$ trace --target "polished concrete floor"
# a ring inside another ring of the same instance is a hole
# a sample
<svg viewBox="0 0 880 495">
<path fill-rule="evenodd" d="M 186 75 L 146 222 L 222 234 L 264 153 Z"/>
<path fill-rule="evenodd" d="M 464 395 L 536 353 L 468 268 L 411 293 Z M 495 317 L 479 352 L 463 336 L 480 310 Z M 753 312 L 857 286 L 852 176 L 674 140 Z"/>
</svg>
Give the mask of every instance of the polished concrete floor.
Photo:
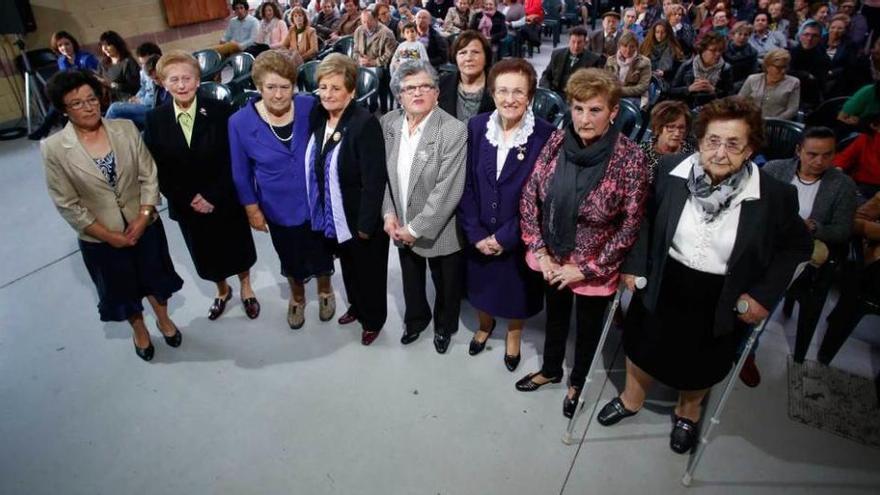
<svg viewBox="0 0 880 495">
<path fill-rule="evenodd" d="M 0 144 L 0 335 L 0 493 L 4 494 L 337 494 L 364 494 L 807 493 L 880 493 L 880 451 L 788 420 L 786 361 L 793 341 L 794 322 L 773 318 L 757 358 L 765 379 L 757 390 L 737 385 L 691 489 L 679 484 L 688 459 L 668 450 L 670 391 L 657 388 L 644 412 L 613 428 L 603 428 L 593 421 L 583 444 L 568 447 L 559 442 L 566 423 L 560 412 L 564 388 L 557 384 L 528 395 L 514 391 L 514 381 L 540 365 L 542 315 L 527 323 L 521 367 L 512 375 L 503 367 L 503 332 L 497 331 L 483 355 L 468 357 L 467 346 L 476 323 L 473 309 L 464 304 L 462 325 L 447 355 L 436 355 L 428 332 L 408 348 L 399 344 L 402 299 L 396 254 L 392 253 L 389 276 L 390 316 L 384 332 L 369 349 L 360 345 L 358 328 L 318 322 L 313 295 L 303 330 L 293 332 L 285 325 L 286 292 L 268 236 L 256 233 L 259 257 L 253 279 L 264 311 L 257 321 L 249 321 L 236 301 L 216 323 L 206 319 L 213 288 L 196 277 L 176 224 L 165 218 L 172 257 L 186 285 L 171 301 L 171 312 L 185 336 L 180 349 L 167 348 L 154 328 L 155 360 L 148 365 L 134 356 L 128 325 L 99 322 L 94 291 L 83 265 L 74 236 L 47 198 L 37 143 L 19 141 Z M 833 364 L 864 376 L 874 376 L 880 366 L 880 318 L 866 318 Z M 622 384 L 622 359 L 615 330 L 603 354 L 611 377 L 599 371 L 589 401 L 610 399 Z M 341 311 L 345 305 L 339 273 L 333 279 Z M 584 437 L 585 416 L 576 433 Z M 535 61 L 546 63 L 548 48 Z"/>
</svg>

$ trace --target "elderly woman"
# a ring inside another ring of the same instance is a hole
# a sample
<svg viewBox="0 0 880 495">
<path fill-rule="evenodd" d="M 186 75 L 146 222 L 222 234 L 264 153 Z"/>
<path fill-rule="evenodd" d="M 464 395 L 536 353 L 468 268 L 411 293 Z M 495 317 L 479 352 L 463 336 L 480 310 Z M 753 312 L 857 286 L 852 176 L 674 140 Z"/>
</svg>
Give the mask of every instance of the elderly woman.
<svg viewBox="0 0 880 495">
<path fill-rule="evenodd" d="M 328 322 L 335 314 L 335 298 L 329 277 L 334 272 L 331 250 L 322 233 L 313 229 L 307 176 L 305 172 L 306 150 L 309 134 L 309 117 L 315 102 L 314 97 L 303 95 L 294 97 L 295 70 L 286 56 L 276 51 L 266 51 L 256 59 L 253 69 L 254 82 L 261 94 L 261 99 L 252 100 L 229 119 L 229 136 L 233 178 L 240 202 L 244 205 L 252 229 L 269 233 L 281 265 L 281 272 L 288 280 L 291 291 L 286 321 L 292 330 L 304 326 L 305 283 L 316 276 L 320 319 Z"/>
<path fill-rule="evenodd" d="M 314 18 L 313 26 L 317 34 L 321 39 L 326 41 L 330 40 L 341 21 L 341 15 L 337 9 L 335 0 L 320 0 L 320 12 Z"/>
<path fill-rule="evenodd" d="M 401 64 L 391 80 L 392 93 L 400 100 L 402 109 L 390 112 L 381 118 L 385 139 L 388 185 L 383 206 L 384 229 L 398 248 L 405 306 L 404 327 L 401 343 L 405 345 L 415 342 L 433 318 L 435 351 L 445 354 L 451 342 L 451 336 L 458 330 L 463 273 L 462 238 L 454 215 L 464 189 L 467 126 L 438 107 L 437 75 L 432 66 L 421 60 L 410 60 Z M 433 315 L 426 294 L 426 264 L 430 269 L 436 294 Z"/>
<path fill-rule="evenodd" d="M 669 6 L 669 12 L 667 18 L 674 34 L 675 39 L 678 41 L 684 52 L 685 56 L 690 56 L 693 52 L 696 35 L 694 28 L 687 22 L 686 14 L 686 10 L 684 6 L 680 4 L 673 4 Z"/>
<path fill-rule="evenodd" d="M 345 36 L 353 35 L 355 31 L 361 22 L 360 17 L 360 3 L 356 0 L 345 0 L 343 3 L 344 11 L 335 27 L 335 31 L 330 34 L 329 39 L 334 42 L 340 37 Z"/>
<path fill-rule="evenodd" d="M 848 36 L 848 30 L 850 19 L 846 14 L 837 14 L 830 21 L 827 38 L 824 44 L 825 51 L 831 61 L 829 77 L 830 87 L 825 96 L 848 96 L 855 92 L 865 79 L 862 74 L 867 75 L 868 71 L 859 54 L 861 47 L 852 44 Z"/>
<path fill-rule="evenodd" d="M 647 159 L 650 181 L 653 182 L 659 162 L 663 156 L 682 153 L 690 155 L 696 150 L 690 140 L 691 118 L 691 113 L 689 109 L 683 102 L 668 100 L 659 103 L 652 108 L 650 118 L 651 137 L 648 141 L 642 142 L 640 146 Z"/>
<path fill-rule="evenodd" d="M 444 31 L 448 34 L 457 34 L 468 29 L 469 22 L 471 14 L 470 4 L 470 0 L 456 0 L 454 8 L 450 8 L 447 12 L 443 24 Z"/>
<path fill-rule="evenodd" d="M 752 32 L 752 27 L 747 23 L 743 21 L 738 21 L 730 31 L 730 38 L 723 56 L 724 60 L 730 65 L 734 84 L 741 83 L 750 75 L 756 72 L 758 64 L 758 56 L 757 52 L 749 43 L 749 38 Z"/>
<path fill-rule="evenodd" d="M 763 127 L 760 110 L 748 100 L 737 96 L 710 101 L 702 110 L 695 125 L 700 151 L 687 157 L 671 156 L 661 160 L 639 239 L 623 266 L 625 284 L 634 291 L 636 276 L 647 277 L 647 287 L 636 291 L 628 312 L 624 336 L 627 374 L 624 392 L 603 407 L 596 419 L 606 427 L 640 411 L 648 388 L 654 379 L 680 391 L 669 445 L 677 453 L 687 453 L 697 442 L 701 403 L 709 389 L 728 375 L 747 325 L 758 324 L 781 298 L 798 264 L 809 259 L 813 246 L 804 223 L 798 215 L 798 199 L 793 188 L 767 176 L 749 159 L 763 146 Z"/>
<path fill-rule="evenodd" d="M 671 80 L 675 69 L 684 58 L 684 52 L 677 39 L 672 34 L 672 28 L 666 20 L 659 20 L 654 23 L 640 48 L 640 53 L 649 59 L 653 73 L 659 77 Z"/>
<path fill-rule="evenodd" d="M 543 366 L 540 371 L 529 374 L 517 382 L 516 388 L 521 391 L 533 391 L 549 383 L 559 383 L 562 379 L 564 358 L 572 306 L 575 306 L 577 334 L 575 360 L 563 406 L 563 414 L 568 418 L 573 414 L 601 333 L 604 312 L 619 284 L 619 267 L 637 237 L 649 184 L 648 169 L 644 155 L 636 144 L 610 125 L 618 112 L 621 88 L 617 79 L 602 69 L 577 70 L 566 84 L 566 94 L 571 110 L 572 122 L 552 135 L 540 154 L 538 161 L 524 188 L 520 204 L 522 237 L 527 247 L 527 262 L 532 269 L 541 272 L 545 281 L 546 329 Z"/>
<path fill-rule="evenodd" d="M 368 111 L 354 101 L 357 84 L 357 65 L 351 58 L 341 54 L 331 54 L 321 62 L 316 73 L 321 104 L 312 109 L 309 126 L 310 137 L 306 149 L 306 164 L 308 176 L 308 205 L 312 227 L 337 244 L 349 309 L 339 320 L 340 325 L 358 320 L 362 327 L 362 345 L 370 345 L 378 336 L 387 318 L 387 274 L 389 237 L 384 233 L 381 212 L 387 178 L 383 135 L 378 120 Z"/>
<path fill-rule="evenodd" d="M 777 118 L 789 120 L 793 120 L 798 112 L 800 100 L 800 79 L 786 74 L 790 58 L 788 51 L 784 49 L 774 49 L 765 56 L 763 62 L 764 72 L 752 75 L 747 78 L 740 89 L 739 96 L 750 98 L 760 109 L 764 118 Z"/>
<path fill-rule="evenodd" d="M 725 38 L 717 33 L 711 32 L 703 36 L 696 47 L 696 54 L 692 59 L 679 67 L 669 91 L 670 98 L 686 101 L 690 108 L 695 108 L 707 103 L 711 100 L 726 96 L 731 93 L 733 85 L 732 69 L 722 58 L 726 45 Z"/>
<path fill-rule="evenodd" d="M 443 75 L 440 80 L 439 87 L 439 105 L 444 111 L 466 123 L 470 118 L 480 113 L 490 112 L 496 108 L 491 93 L 487 89 L 488 74 L 492 58 L 492 52 L 488 40 L 479 32 L 472 30 L 460 32 L 452 46 L 451 54 L 455 61 L 457 70 Z"/>
<path fill-rule="evenodd" d="M 619 80 L 621 87 L 621 96 L 642 107 L 646 106 L 648 100 L 647 96 L 652 74 L 650 58 L 638 53 L 638 39 L 634 33 L 627 31 L 622 34 L 618 42 L 616 55 L 606 60 L 605 69 Z"/>
<path fill-rule="evenodd" d="M 509 319 L 504 360 L 509 371 L 514 371 L 519 364 L 521 333 L 526 319 L 542 310 L 542 289 L 540 275 L 529 270 L 525 262 L 525 246 L 521 240 L 519 206 L 522 188 L 553 129 L 549 123 L 535 117 L 529 109 L 537 86 L 537 77 L 531 64 L 521 58 L 503 59 L 494 65 L 489 76 L 489 86 L 498 110 L 479 115 L 468 122 L 468 145 L 467 178 L 457 217 L 469 245 L 466 251 L 466 291 L 468 300 L 477 310 L 479 328 L 470 344 L 469 353 L 475 355 L 482 352 L 495 325 L 495 317 Z"/>
<path fill-rule="evenodd" d="M 237 200 L 231 176 L 228 137 L 228 120 L 231 112 L 227 105 L 211 99 L 196 97 L 201 75 L 197 60 L 186 52 L 176 51 L 162 57 L 157 67 L 158 75 L 173 101 L 147 113 L 144 135 L 145 142 L 156 162 L 160 189 L 169 202 L 169 216 L 177 222 L 199 277 L 216 283 L 216 295 L 208 313 L 209 320 L 216 320 L 223 312 L 233 292 L 225 279 L 237 275 L 241 284 L 240 297 L 248 317 L 254 319 L 259 315 L 260 307 L 250 282 L 250 269 L 256 261 L 256 252 L 245 212 Z"/>
<path fill-rule="evenodd" d="M 98 310 L 102 321 L 128 321 L 132 327 L 135 352 L 143 360 L 150 361 L 155 353 L 144 321 L 142 299 L 146 297 L 153 308 L 159 329 L 168 345 L 178 348 L 183 337 L 168 314 L 167 300 L 182 287 L 183 282 L 173 268 L 162 223 L 155 210 L 160 200 L 155 164 L 133 123 L 126 120 L 105 120 L 101 118 L 99 95 L 103 89 L 100 83 L 91 73 L 76 70 L 57 73 L 48 82 L 48 93 L 54 107 L 65 112 L 69 121 L 63 130 L 43 141 L 41 146 L 49 194 L 61 215 L 78 232 L 80 252 L 99 296 Z"/>
<path fill-rule="evenodd" d="M 484 0 L 482 12 L 474 14 L 471 19 L 469 29 L 479 31 L 493 46 L 499 47 L 501 42 L 507 35 L 507 25 L 505 15 L 496 9 L 496 0 Z"/>
<path fill-rule="evenodd" d="M 291 15 L 291 27 L 282 46 L 286 49 L 298 53 L 304 61 L 309 61 L 315 58 L 318 52 L 318 36 L 315 28 L 311 27 L 306 11 L 301 7 L 293 7 Z"/>
<path fill-rule="evenodd" d="M 282 48 L 288 35 L 288 29 L 287 25 L 282 18 L 282 14 L 278 5 L 272 1 L 267 1 L 260 6 L 261 18 L 258 31 L 253 44 L 244 50 L 254 56 L 257 56 L 266 50 Z"/>
<path fill-rule="evenodd" d="M 140 86 L 140 68 L 137 62 L 131 54 L 125 41 L 116 31 L 106 31 L 100 35 L 99 41 L 102 54 L 101 63 L 98 69 L 98 79 L 109 91 L 111 101 L 126 101 L 136 94 Z"/>
</svg>

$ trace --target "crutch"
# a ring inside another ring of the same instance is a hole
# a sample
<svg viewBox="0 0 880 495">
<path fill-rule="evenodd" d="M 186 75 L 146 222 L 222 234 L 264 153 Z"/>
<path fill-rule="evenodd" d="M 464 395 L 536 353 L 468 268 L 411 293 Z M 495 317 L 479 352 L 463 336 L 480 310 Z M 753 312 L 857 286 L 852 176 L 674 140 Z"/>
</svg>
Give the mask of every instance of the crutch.
<svg viewBox="0 0 880 495">
<path fill-rule="evenodd" d="M 775 306 L 768 316 L 753 327 L 735 367 L 726 384 L 719 400 L 713 411 L 708 423 L 701 433 L 701 437 L 696 449 L 689 461 L 688 466 L 681 480 L 683 485 L 690 486 L 695 471 L 708 445 L 709 438 L 715 426 L 720 424 L 720 416 L 731 393 L 741 370 L 760 334 L 764 331 L 769 320 L 775 310 Z M 740 314 L 748 312 L 748 305 L 745 301 L 739 300 L 735 309 Z M 807 263 L 801 263 L 796 269 L 789 286 L 800 276 Z"/>
<path fill-rule="evenodd" d="M 585 399 L 589 386 L 592 381 L 592 375 L 600 360 L 603 348 L 615 314 L 619 305 L 622 294 L 627 287 L 621 282 L 614 296 L 605 320 L 600 338 L 587 373 L 585 382 L 580 394 L 577 406 L 575 412 L 569 421 L 565 432 L 562 438 L 562 442 L 567 445 L 572 445 L 572 435 L 575 425 L 585 406 Z M 645 287 L 647 280 L 643 277 L 636 278 L 636 286 L 641 289 Z M 606 373 L 606 381 L 608 376 Z"/>
</svg>

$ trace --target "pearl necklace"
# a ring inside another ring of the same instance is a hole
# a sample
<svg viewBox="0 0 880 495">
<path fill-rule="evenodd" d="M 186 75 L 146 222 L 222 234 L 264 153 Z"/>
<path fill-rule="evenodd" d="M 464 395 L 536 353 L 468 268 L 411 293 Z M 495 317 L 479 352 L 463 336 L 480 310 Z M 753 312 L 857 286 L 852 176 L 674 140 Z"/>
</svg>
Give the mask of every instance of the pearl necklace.
<svg viewBox="0 0 880 495">
<path fill-rule="evenodd" d="M 261 108 L 257 108 L 260 115 L 267 124 L 270 130 L 275 137 L 280 141 L 285 143 L 291 141 L 293 137 L 293 129 L 291 129 L 291 133 L 289 137 L 285 138 L 281 138 L 275 130 L 275 126 L 270 122 L 269 113 L 265 108 L 265 105 Z M 287 125 L 292 124 L 293 120 L 293 106 L 291 106 L 291 122 Z"/>
</svg>

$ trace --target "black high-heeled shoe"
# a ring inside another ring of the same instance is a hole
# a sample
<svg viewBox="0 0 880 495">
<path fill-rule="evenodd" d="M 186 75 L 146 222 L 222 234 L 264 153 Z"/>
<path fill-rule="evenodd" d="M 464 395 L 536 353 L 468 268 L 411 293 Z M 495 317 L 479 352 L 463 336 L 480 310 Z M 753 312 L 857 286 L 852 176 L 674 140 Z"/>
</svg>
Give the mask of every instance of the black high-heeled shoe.
<svg viewBox="0 0 880 495">
<path fill-rule="evenodd" d="M 469 347 L 469 354 L 472 356 L 481 353 L 484 349 L 488 340 L 495 328 L 497 322 L 493 318 L 492 323 L 485 340 L 482 342 L 477 341 L 475 336 L 471 341 Z"/>
<path fill-rule="evenodd" d="M 566 393 L 563 404 L 563 415 L 567 418 L 572 418 L 577 407 L 582 390 L 582 387 L 574 387 L 575 393 L 573 397 L 569 397 Z"/>
<path fill-rule="evenodd" d="M 175 330 L 175 334 L 171 336 L 166 336 L 159 327 L 157 322 L 157 327 L 162 335 L 165 342 L 168 346 L 175 348 L 180 346 L 182 342 L 182 334 L 176 326 L 174 326 Z"/>
<path fill-rule="evenodd" d="M 516 355 L 511 355 L 507 353 L 507 341 L 505 338 L 505 349 L 504 362 L 506 367 L 510 372 L 514 372 L 518 366 L 520 362 L 521 358 L 521 351 Z"/>
<path fill-rule="evenodd" d="M 151 361 L 154 356 L 154 347 L 151 341 L 147 348 L 139 348 L 135 342 L 134 346 L 135 350 L 137 356 L 143 360 L 147 362 Z"/>
<path fill-rule="evenodd" d="M 516 383 L 516 389 L 520 391 L 527 392 L 535 391 L 544 386 L 551 383 L 556 384 L 560 383 L 563 377 L 561 376 L 551 378 L 546 382 L 542 384 L 538 384 L 531 379 L 541 372 L 535 372 L 527 375 Z"/>
</svg>

